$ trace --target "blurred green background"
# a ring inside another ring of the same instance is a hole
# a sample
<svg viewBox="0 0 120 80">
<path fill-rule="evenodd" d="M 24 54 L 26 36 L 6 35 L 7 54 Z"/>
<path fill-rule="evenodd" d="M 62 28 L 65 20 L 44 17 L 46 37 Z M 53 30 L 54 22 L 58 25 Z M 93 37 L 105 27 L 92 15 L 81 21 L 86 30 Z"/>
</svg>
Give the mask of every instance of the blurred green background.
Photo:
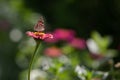
<svg viewBox="0 0 120 80">
<path fill-rule="evenodd" d="M 17 51 L 18 53 L 19 43 L 26 38 L 26 36 L 25 32 L 28 30 L 32 30 L 33 27 L 36 22 L 39 18 L 40 15 L 43 15 L 45 17 L 48 31 L 52 31 L 57 28 L 61 28 L 72 29 L 77 33 L 76 35 L 85 39 L 89 38 L 91 34 L 91 32 L 95 30 L 99 32 L 102 36 L 106 35 L 110 35 L 112 38 L 112 43 L 110 46 L 110 48 L 118 49 L 119 52 L 120 48 L 120 32 L 120 1 L 118 0 L 0 0 L 0 80 L 18 80 L 19 73 L 23 70 L 16 64 L 15 60 L 16 56 Z M 120 55 L 119 55 L 113 59 L 116 61 L 116 62 L 120 60 Z M 18 33 L 16 34 L 13 33 Z"/>
</svg>

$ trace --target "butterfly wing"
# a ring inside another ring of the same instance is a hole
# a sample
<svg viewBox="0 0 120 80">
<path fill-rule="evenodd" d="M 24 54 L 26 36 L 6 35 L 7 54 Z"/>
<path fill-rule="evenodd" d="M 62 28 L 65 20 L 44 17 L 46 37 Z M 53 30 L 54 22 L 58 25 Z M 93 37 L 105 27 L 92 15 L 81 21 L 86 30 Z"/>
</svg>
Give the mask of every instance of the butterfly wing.
<svg viewBox="0 0 120 80">
<path fill-rule="evenodd" d="M 45 26 L 43 17 L 41 17 L 38 22 L 34 27 L 34 30 L 37 31 L 44 31 L 45 30 Z"/>
</svg>

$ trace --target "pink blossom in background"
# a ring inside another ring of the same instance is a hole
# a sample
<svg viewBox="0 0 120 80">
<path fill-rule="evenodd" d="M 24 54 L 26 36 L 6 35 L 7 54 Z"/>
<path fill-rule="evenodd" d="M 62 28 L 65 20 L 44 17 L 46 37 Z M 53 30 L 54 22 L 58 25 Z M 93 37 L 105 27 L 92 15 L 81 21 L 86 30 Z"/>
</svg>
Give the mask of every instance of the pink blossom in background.
<svg viewBox="0 0 120 80">
<path fill-rule="evenodd" d="M 59 29 L 61 28 L 57 29 L 53 32 L 54 38 L 56 41 L 63 40 L 67 41 L 71 41 L 74 37 L 75 36 L 75 32 L 73 30 L 63 29 Z"/>
<path fill-rule="evenodd" d="M 71 41 L 70 42 L 69 44 L 73 47 L 80 49 L 85 49 L 86 47 L 86 43 L 84 39 L 79 38 L 75 38 Z"/>
<path fill-rule="evenodd" d="M 51 47 L 46 49 L 45 48 L 44 54 L 50 57 L 57 57 L 61 56 L 61 50 L 59 48 L 55 47 Z"/>
<path fill-rule="evenodd" d="M 53 38 L 53 35 L 51 34 L 46 34 L 42 32 L 35 32 L 27 31 L 26 33 L 27 35 L 36 39 L 41 39 L 42 40 L 48 38 Z"/>
</svg>

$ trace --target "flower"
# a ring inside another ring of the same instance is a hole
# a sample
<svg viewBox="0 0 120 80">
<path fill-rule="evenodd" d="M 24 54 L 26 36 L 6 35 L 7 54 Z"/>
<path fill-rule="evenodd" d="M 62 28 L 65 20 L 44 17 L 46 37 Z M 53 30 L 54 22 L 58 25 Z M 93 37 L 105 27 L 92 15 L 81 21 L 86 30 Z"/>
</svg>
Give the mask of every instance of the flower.
<svg viewBox="0 0 120 80">
<path fill-rule="evenodd" d="M 115 64 L 115 68 L 120 68 L 120 62 L 119 62 Z"/>
<path fill-rule="evenodd" d="M 35 49 L 34 53 L 30 62 L 30 65 L 28 71 L 28 80 L 30 80 L 30 74 L 32 66 L 32 65 L 34 58 L 36 52 L 39 46 L 40 40 L 43 40 L 47 38 L 53 38 L 53 35 L 51 34 L 46 34 L 43 32 L 45 28 L 44 29 L 45 25 L 44 27 L 44 21 L 42 16 L 40 19 L 34 27 L 35 32 L 34 30 L 34 32 L 28 31 L 26 33 L 28 36 L 33 37 L 36 41 L 37 44 Z"/>
<path fill-rule="evenodd" d="M 57 40 L 70 41 L 74 38 L 75 32 L 73 30 L 61 29 L 56 29 L 53 33 L 55 39 Z"/>
<path fill-rule="evenodd" d="M 75 71 L 80 79 L 82 80 L 86 80 L 87 72 L 86 68 L 83 66 L 81 66 L 77 65 L 75 69 Z"/>
<path fill-rule="evenodd" d="M 53 38 L 53 35 L 51 34 L 46 34 L 42 32 L 34 32 L 28 31 L 25 33 L 29 36 L 34 38 L 35 39 L 41 39 L 42 40 L 48 38 Z"/>
<path fill-rule="evenodd" d="M 78 49 L 85 49 L 86 47 L 86 43 L 84 39 L 78 38 L 74 38 L 73 40 L 68 43 L 73 47 L 77 48 Z"/>
<path fill-rule="evenodd" d="M 35 69 L 31 71 L 30 79 L 33 80 L 45 80 L 47 76 L 47 73 L 38 69 Z"/>
<path fill-rule="evenodd" d="M 44 21 L 42 16 L 41 16 L 37 23 L 34 27 L 35 32 L 28 31 L 25 33 L 29 36 L 35 38 L 33 39 L 38 39 L 42 40 L 48 38 L 53 38 L 53 35 L 51 34 L 46 34 L 43 32 L 45 29 Z"/>
<path fill-rule="evenodd" d="M 58 57 L 62 55 L 62 53 L 60 49 L 56 47 L 52 47 L 45 49 L 44 53 L 46 53 L 44 54 L 50 57 Z"/>
<path fill-rule="evenodd" d="M 90 39 L 89 38 L 86 42 L 88 49 L 91 53 L 97 54 L 101 52 L 100 51 L 98 44 L 94 41 L 96 40 Z"/>
</svg>

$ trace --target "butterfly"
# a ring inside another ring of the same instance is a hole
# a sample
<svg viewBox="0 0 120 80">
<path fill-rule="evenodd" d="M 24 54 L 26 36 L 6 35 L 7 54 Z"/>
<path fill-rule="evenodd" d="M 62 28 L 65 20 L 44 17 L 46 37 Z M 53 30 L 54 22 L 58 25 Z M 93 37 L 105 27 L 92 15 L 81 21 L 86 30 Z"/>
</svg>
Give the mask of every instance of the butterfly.
<svg viewBox="0 0 120 80">
<path fill-rule="evenodd" d="M 34 30 L 40 32 L 45 30 L 45 23 L 43 17 L 40 17 L 40 18 L 37 23 L 34 27 Z"/>
</svg>

